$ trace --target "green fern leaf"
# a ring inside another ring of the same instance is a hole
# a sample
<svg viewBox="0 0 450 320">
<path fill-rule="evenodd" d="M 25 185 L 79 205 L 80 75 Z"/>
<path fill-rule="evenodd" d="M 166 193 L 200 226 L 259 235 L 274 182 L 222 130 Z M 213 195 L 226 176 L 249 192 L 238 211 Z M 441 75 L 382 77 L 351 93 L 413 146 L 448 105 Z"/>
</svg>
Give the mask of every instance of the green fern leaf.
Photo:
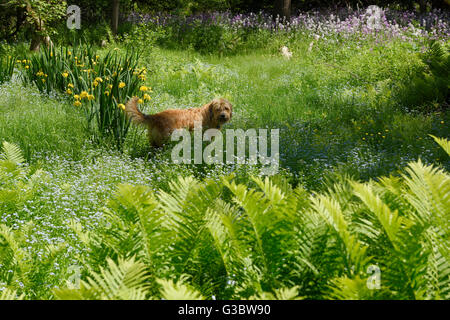
<svg viewBox="0 0 450 320">
<path fill-rule="evenodd" d="M 161 297 L 166 300 L 204 300 L 204 297 L 196 290 L 192 288 L 185 284 L 186 280 L 186 277 L 182 277 L 179 281 L 175 282 L 172 280 L 158 279 L 157 281 L 161 286 Z"/>
<path fill-rule="evenodd" d="M 374 290 L 370 290 L 367 285 L 367 280 L 358 276 L 354 278 L 343 277 L 339 277 L 332 280 L 330 287 L 331 291 L 327 298 L 338 300 L 365 300 L 373 298 Z"/>
<path fill-rule="evenodd" d="M 0 300 L 23 300 L 24 296 L 24 294 L 18 295 L 17 294 L 15 290 L 11 290 L 7 288 L 0 292 Z"/>
<path fill-rule="evenodd" d="M 450 141 L 446 139 L 443 138 L 439 138 L 435 136 L 431 135 L 430 135 L 445 151 L 449 156 L 450 154 Z"/>
<path fill-rule="evenodd" d="M 9 143 L 5 141 L 3 143 L 3 148 L 2 150 L 3 152 L 0 158 L 1 159 L 11 162 L 17 165 L 22 163 L 26 160 L 23 157 L 22 152 L 18 146 L 14 144 Z"/>
<path fill-rule="evenodd" d="M 394 248 L 398 250 L 399 248 L 398 243 L 402 242 L 401 241 L 399 234 L 404 227 L 407 223 L 407 219 L 403 217 L 399 216 L 398 211 L 391 211 L 389 207 L 384 203 L 378 195 L 374 194 L 372 187 L 368 184 L 352 183 L 355 193 L 364 203 L 378 219 L 382 225 Z"/>
<path fill-rule="evenodd" d="M 145 298 L 148 287 L 147 281 L 148 277 L 145 265 L 136 261 L 132 258 L 127 260 L 119 259 L 117 265 L 112 259 L 107 259 L 108 268 L 101 268 L 100 273 L 91 272 L 91 276 L 85 281 L 81 281 L 81 289 L 55 289 L 54 292 L 59 299 L 77 299 L 81 298 L 91 300 L 91 299 L 110 300 L 130 300 L 134 299 L 141 300 Z"/>
</svg>

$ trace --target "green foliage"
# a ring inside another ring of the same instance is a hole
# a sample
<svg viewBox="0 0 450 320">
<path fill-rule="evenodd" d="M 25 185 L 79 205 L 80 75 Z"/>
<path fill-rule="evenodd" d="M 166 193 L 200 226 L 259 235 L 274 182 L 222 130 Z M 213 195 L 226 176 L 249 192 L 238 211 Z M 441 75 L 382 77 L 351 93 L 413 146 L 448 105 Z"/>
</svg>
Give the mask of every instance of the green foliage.
<svg viewBox="0 0 450 320">
<path fill-rule="evenodd" d="M 15 62 L 15 58 L 11 56 L 4 56 L 0 55 L 0 84 L 7 81 L 10 81 L 12 77 L 14 70 Z"/>
<path fill-rule="evenodd" d="M 7 142 L 3 142 L 2 152 L 0 155 L 0 205 L 1 210 L 9 211 L 19 206 L 29 199 L 33 197 L 38 183 L 45 179 L 45 175 L 42 170 L 38 170 L 31 175 L 29 168 L 23 166 L 24 159 L 20 150 L 16 145 Z"/>
<path fill-rule="evenodd" d="M 192 46 L 193 48 L 201 53 L 218 53 L 220 54 L 236 52 L 237 46 L 239 42 L 239 36 L 237 32 L 219 25 L 210 25 L 209 23 L 201 22 L 197 22 L 186 32 L 178 31 L 180 34 L 185 33 L 182 39 L 182 45 L 187 47 Z"/>
<path fill-rule="evenodd" d="M 0 141 L 6 140 L 14 143 L 20 146 L 24 156 L 28 161 L 38 154 L 47 154 L 58 150 L 59 154 L 70 157 L 74 160 L 79 159 L 84 156 L 82 150 L 89 136 L 88 132 L 85 128 L 85 119 L 81 109 L 76 109 L 70 104 L 60 100 L 40 95 L 36 88 L 26 87 L 22 87 L 14 79 L 12 83 L 5 84 L 1 87 L 0 102 Z"/>
<path fill-rule="evenodd" d="M 147 278 L 144 264 L 138 262 L 133 259 L 125 260 L 119 259 L 117 264 L 110 259 L 107 260 L 108 266 L 107 270 L 102 268 L 100 273 L 92 273 L 92 277 L 88 277 L 87 281 L 81 281 L 80 289 L 56 289 L 55 294 L 57 298 L 66 300 L 70 299 L 107 300 L 143 300 L 145 297 L 145 291 L 147 286 L 146 282 Z"/>
<path fill-rule="evenodd" d="M 79 5 L 82 10 L 82 21 L 80 29 L 72 29 L 68 30 L 66 23 L 58 25 L 55 36 L 51 40 L 59 45 L 72 47 L 82 42 L 97 46 L 102 46 L 102 42 L 106 41 L 108 43 L 114 42 L 114 36 L 112 33 L 110 26 L 110 17 L 103 19 L 95 20 L 95 23 L 88 24 L 86 13 L 87 7 Z M 72 2 L 69 4 L 72 5 L 76 3 Z"/>
<path fill-rule="evenodd" d="M 419 106 L 419 110 L 432 111 L 439 108 L 443 105 L 448 107 L 450 75 L 450 63 L 449 42 L 442 44 L 437 41 L 431 41 L 428 46 L 427 50 L 421 56 L 423 67 L 419 69 L 417 73 L 413 78 L 411 83 L 405 84 L 404 101 L 409 106 Z"/>
<path fill-rule="evenodd" d="M 41 253 L 31 252 L 27 249 L 34 226 L 32 221 L 28 221 L 19 228 L 14 229 L 4 224 L 0 224 L 0 284 L 9 289 L 0 294 L 1 299 L 11 299 L 16 297 L 16 290 L 21 293 L 17 298 L 34 298 L 45 294 L 46 289 L 40 285 L 38 280 L 51 270 L 57 254 L 63 249 L 65 245 L 41 245 L 38 249 Z M 35 196 L 39 185 L 46 182 L 46 176 L 40 169 L 30 175 L 30 170 L 22 164 L 24 159 L 19 148 L 15 145 L 3 141 L 3 149 L 0 158 L 0 209 L 3 216 L 13 213 L 27 201 Z"/>
<path fill-rule="evenodd" d="M 203 54 L 212 54 L 227 55 L 236 54 L 243 46 L 247 35 L 245 31 L 220 24 L 212 24 L 208 21 L 196 20 L 190 25 L 186 25 L 185 18 L 181 17 L 177 20 L 171 21 L 164 27 L 148 23 L 144 23 L 132 27 L 129 33 L 125 35 L 126 40 L 141 43 L 144 48 L 150 44 L 155 43 L 162 47 L 176 49 L 191 49 Z M 268 38 L 261 41 L 260 47 L 264 46 L 263 42 Z"/>
<path fill-rule="evenodd" d="M 442 148 L 448 154 L 450 154 L 450 142 L 448 140 L 441 138 L 436 137 L 432 135 L 431 136 Z"/>
<path fill-rule="evenodd" d="M 53 47 L 42 50 L 38 55 L 34 55 L 30 61 L 25 60 L 23 77 L 25 82 L 34 83 L 41 92 L 49 93 L 56 91 L 73 97 L 74 106 L 82 108 L 85 114 L 88 128 L 96 125 L 93 131 L 98 130 L 100 137 L 112 138 L 116 145 L 120 150 L 129 128 L 129 123 L 123 111 L 124 105 L 131 96 L 143 95 L 143 91 L 139 90 L 141 81 L 145 79 L 145 69 L 138 69 L 137 65 L 139 56 L 133 50 L 129 51 L 123 56 L 118 54 L 117 50 L 111 50 L 105 56 L 101 57 L 95 52 L 92 46 L 81 44 L 72 48 L 57 48 Z M 145 97 L 150 98 L 147 93 Z"/>
<path fill-rule="evenodd" d="M 298 294 L 307 298 L 357 299 L 448 299 L 450 292 L 449 235 L 450 175 L 441 169 L 419 163 L 410 163 L 402 178 L 386 177 L 377 182 L 361 183 L 350 181 L 332 186 L 327 193 L 309 196 L 300 188 L 294 189 L 267 179 L 254 178 L 255 187 L 236 183 L 232 177 L 224 177 L 221 184 L 207 181 L 201 182 L 191 178 L 181 178 L 172 182 L 169 192 L 160 191 L 156 194 L 144 186 L 120 186 L 113 200 L 109 203 L 104 227 L 82 232 L 79 225 L 77 233 L 90 250 L 89 261 L 83 260 L 82 264 L 98 268 L 106 257 L 111 271 L 116 268 L 109 258 L 118 259 L 120 265 L 124 263 L 121 257 L 141 262 L 142 274 L 148 273 L 146 297 L 181 298 L 194 299 L 215 296 L 221 299 L 264 298 L 296 298 Z M 82 288 L 105 292 L 107 287 L 121 288 L 123 272 L 115 275 L 100 268 L 97 276 Z M 370 265 L 381 269 L 380 289 L 368 287 Z M 142 292 L 131 296 L 144 298 Z M 123 297 L 118 294 L 112 294 L 108 297 Z"/>
<path fill-rule="evenodd" d="M 33 27 L 36 32 L 39 32 L 41 36 L 53 35 L 56 31 L 54 25 L 61 20 L 61 18 L 65 16 L 67 7 L 66 1 L 50 0 L 34 0 L 30 1 L 22 0 L 10 0 L 4 5 L 10 8 L 16 9 L 16 11 L 23 10 L 25 15 L 25 19 L 28 25 Z"/>
<path fill-rule="evenodd" d="M 204 298 L 199 292 L 191 288 L 185 284 L 184 284 L 183 278 L 176 283 L 172 280 L 161 280 L 161 279 L 157 281 L 161 288 L 161 298 L 168 300 L 203 300 Z"/>
<path fill-rule="evenodd" d="M 208 180 L 201 182 L 191 177 L 171 181 L 168 191 L 155 191 L 145 186 L 119 185 L 114 197 L 109 201 L 100 224 L 91 225 L 72 220 L 69 226 L 85 249 L 75 258 L 83 268 L 82 279 L 78 287 L 72 285 L 53 290 L 58 299 L 198 299 L 216 297 L 220 299 L 282 299 L 307 298 L 356 299 L 448 299 L 450 295 L 449 231 L 450 211 L 450 175 L 440 168 L 424 165 L 419 161 L 410 163 L 401 177 L 385 177 L 376 182 L 361 183 L 346 179 L 331 185 L 327 192 L 311 195 L 300 187 L 294 189 L 282 179 L 254 178 L 252 183 L 236 183 L 233 176 L 223 177 L 220 183 Z M 64 246 L 41 245 L 44 255 L 39 258 L 24 248 L 34 226 L 31 221 L 15 231 L 6 225 L 0 225 L 1 255 L 0 281 L 10 290 L 15 290 L 29 298 L 42 295 L 38 280 L 44 276 Z M 28 174 L 21 169 L 22 155 L 16 146 L 4 142 L 0 196 L 4 204 L 4 188 L 14 189 Z M 379 288 L 370 287 L 371 268 L 380 269 Z M 8 201 L 17 203 L 23 200 L 17 192 Z M 441 144 L 449 144 L 448 140 L 438 139 Z M 20 191 L 28 187 L 22 182 Z M 27 183 L 38 178 L 30 177 Z M 12 293 L 5 294 L 10 299 Z"/>
<path fill-rule="evenodd" d="M 280 128 L 281 175 L 266 179 L 257 176 L 258 168 L 248 166 L 208 165 L 185 166 L 173 164 L 170 159 L 170 147 L 149 151 L 144 129 L 132 126 L 123 144 L 123 153 L 94 143 L 84 129 L 90 116 L 93 133 L 98 127 L 96 116 L 89 112 L 99 103 L 96 91 L 106 91 L 107 73 L 94 85 L 96 75 L 82 70 L 91 69 L 101 73 L 99 65 L 109 55 L 117 55 L 117 64 L 124 66 L 127 53 L 123 46 L 96 51 L 91 47 L 60 48 L 30 56 L 20 46 L 8 47 L 2 51 L 22 58 L 19 69 L 37 85 L 22 87 L 15 79 L 0 86 L 0 138 L 20 145 L 23 155 L 10 145 L 5 147 L 0 166 L 0 220 L 3 225 L 0 252 L 0 294 L 8 298 L 47 299 L 245 299 L 449 299 L 448 206 L 448 157 L 427 135 L 448 137 L 448 113 L 408 113 L 401 107 L 405 101 L 396 92 L 396 84 L 408 82 L 418 69 L 426 70 L 417 53 L 420 43 L 397 41 L 357 43 L 350 39 L 340 42 L 316 40 L 308 34 L 275 38 L 261 32 L 243 35 L 227 30 L 217 30 L 215 50 L 237 35 L 236 49 L 222 49 L 236 56 L 200 55 L 190 50 L 180 51 L 149 47 L 154 42 L 170 40 L 172 31 L 168 27 L 158 30 L 132 29 L 124 41 L 145 54 L 140 60 L 150 72 L 144 85 L 153 85 L 155 92 L 152 100 L 141 107 L 147 113 L 202 105 L 214 96 L 226 96 L 234 103 L 233 119 L 226 128 Z M 380 289 L 369 289 L 375 267 L 380 269 Z M 284 59 L 279 53 L 281 45 L 287 45 L 294 54 L 291 60 Z M 126 100 L 127 81 L 126 86 L 113 94 L 119 104 Z M 73 266 L 79 268 L 80 286 L 73 286 Z M 192 37 L 186 47 L 196 42 L 200 51 L 208 42 Z M 447 152 L 449 142 L 441 137 L 437 140 Z M 73 99 L 85 91 L 88 98 Z M 199 35 L 209 33 L 198 26 Z M 47 68 L 31 70 L 34 64 Z M 80 101 L 81 107 L 72 107 L 74 101 Z M 413 102 L 411 110 L 420 106 Z M 410 162 L 406 170 L 398 171 Z"/>
<path fill-rule="evenodd" d="M 19 147 L 13 144 L 7 143 L 9 142 L 4 141 L 3 144 L 3 152 L 1 155 L 0 159 L 3 161 L 8 162 L 14 165 L 18 165 L 23 162 L 25 161 L 21 153 L 21 151 Z"/>
<path fill-rule="evenodd" d="M 8 289 L 6 289 L 2 291 L 0 295 L 0 300 L 22 300 L 24 296 L 23 294 L 19 296 L 17 296 L 16 291 Z"/>
</svg>

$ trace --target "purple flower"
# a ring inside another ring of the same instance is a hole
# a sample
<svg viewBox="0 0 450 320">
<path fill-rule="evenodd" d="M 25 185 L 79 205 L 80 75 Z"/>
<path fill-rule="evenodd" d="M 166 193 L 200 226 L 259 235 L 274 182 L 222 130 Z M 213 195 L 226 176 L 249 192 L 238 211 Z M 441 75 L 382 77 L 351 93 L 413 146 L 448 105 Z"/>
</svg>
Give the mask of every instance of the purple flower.
<svg viewBox="0 0 450 320">
<path fill-rule="evenodd" d="M 162 27 L 172 26 L 180 33 L 199 25 L 206 26 L 218 26 L 232 30 L 248 31 L 263 30 L 274 32 L 287 32 L 291 33 L 302 32 L 309 32 L 319 34 L 321 38 L 340 37 L 346 38 L 351 37 L 362 41 L 369 37 L 371 38 L 388 39 L 396 38 L 408 40 L 420 37 L 429 38 L 437 38 L 447 40 L 450 34 L 450 16 L 449 12 L 438 9 L 425 13 L 419 13 L 408 11 L 398 11 L 390 9 L 372 7 L 354 11 L 347 8 L 338 8 L 320 11 L 314 10 L 293 15 L 290 20 L 271 15 L 262 11 L 257 13 L 239 14 L 234 15 L 230 12 L 208 12 L 187 16 L 180 16 L 166 13 L 148 14 L 140 14 L 133 12 L 128 15 L 127 21 L 137 24 L 144 24 Z"/>
</svg>

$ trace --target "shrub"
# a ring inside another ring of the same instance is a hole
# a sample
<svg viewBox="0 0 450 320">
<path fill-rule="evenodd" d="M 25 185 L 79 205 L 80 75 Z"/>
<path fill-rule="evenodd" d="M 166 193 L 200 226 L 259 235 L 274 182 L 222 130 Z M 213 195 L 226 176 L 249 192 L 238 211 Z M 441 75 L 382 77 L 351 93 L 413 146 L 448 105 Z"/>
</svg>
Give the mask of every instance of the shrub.
<svg viewBox="0 0 450 320">
<path fill-rule="evenodd" d="M 438 108 L 444 106 L 448 107 L 449 95 L 450 69 L 450 63 L 449 42 L 443 45 L 436 41 L 430 41 L 427 50 L 421 56 L 423 65 L 412 78 L 411 82 L 402 86 L 403 90 L 403 99 L 408 107 L 412 107 L 417 108 L 421 111 L 434 111 Z"/>
<path fill-rule="evenodd" d="M 40 91 L 48 94 L 55 91 L 66 94 L 72 98 L 74 106 L 83 108 L 89 126 L 95 123 L 101 137 L 111 137 L 120 149 L 130 126 L 123 111 L 127 99 L 132 96 L 141 96 L 145 99 L 150 99 L 147 87 L 141 85 L 145 79 L 146 70 L 137 68 L 139 56 L 134 50 L 127 51 L 123 57 L 114 50 L 109 51 L 104 57 L 100 57 L 91 46 L 81 45 L 71 48 L 49 48 L 42 51 L 28 60 L 23 60 L 24 68 L 24 82 L 34 83 Z"/>
</svg>

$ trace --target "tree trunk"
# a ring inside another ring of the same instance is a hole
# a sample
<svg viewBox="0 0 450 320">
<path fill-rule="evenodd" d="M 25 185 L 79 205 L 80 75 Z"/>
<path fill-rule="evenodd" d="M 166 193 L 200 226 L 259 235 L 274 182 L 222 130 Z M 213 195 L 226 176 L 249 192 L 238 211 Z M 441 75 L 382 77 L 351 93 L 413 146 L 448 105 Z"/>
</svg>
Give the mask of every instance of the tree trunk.
<svg viewBox="0 0 450 320">
<path fill-rule="evenodd" d="M 419 3 L 419 7 L 420 13 L 426 13 L 427 11 L 428 5 L 427 0 L 420 0 Z"/>
<path fill-rule="evenodd" d="M 40 45 L 42 38 L 38 33 L 34 33 L 32 37 L 32 38 L 30 46 L 30 51 L 35 51 L 35 52 L 39 51 L 40 47 Z"/>
<path fill-rule="evenodd" d="M 120 1 L 118 0 L 112 0 L 112 15 L 111 26 L 113 34 L 116 35 L 118 30 L 119 15 Z"/>
<path fill-rule="evenodd" d="M 44 23 L 36 13 L 33 9 L 29 1 L 27 1 L 26 4 L 26 11 L 28 15 L 32 18 L 33 22 L 34 31 L 31 42 L 30 46 L 30 50 L 33 51 L 39 51 L 40 47 L 40 44 L 44 37 L 42 35 L 45 29 L 44 28 Z M 46 41 L 46 45 L 50 42 L 48 36 L 48 41 Z"/>
<path fill-rule="evenodd" d="M 291 12 L 291 0 L 275 0 L 275 14 L 278 14 L 281 18 L 285 18 L 288 20 L 290 20 Z"/>
</svg>

